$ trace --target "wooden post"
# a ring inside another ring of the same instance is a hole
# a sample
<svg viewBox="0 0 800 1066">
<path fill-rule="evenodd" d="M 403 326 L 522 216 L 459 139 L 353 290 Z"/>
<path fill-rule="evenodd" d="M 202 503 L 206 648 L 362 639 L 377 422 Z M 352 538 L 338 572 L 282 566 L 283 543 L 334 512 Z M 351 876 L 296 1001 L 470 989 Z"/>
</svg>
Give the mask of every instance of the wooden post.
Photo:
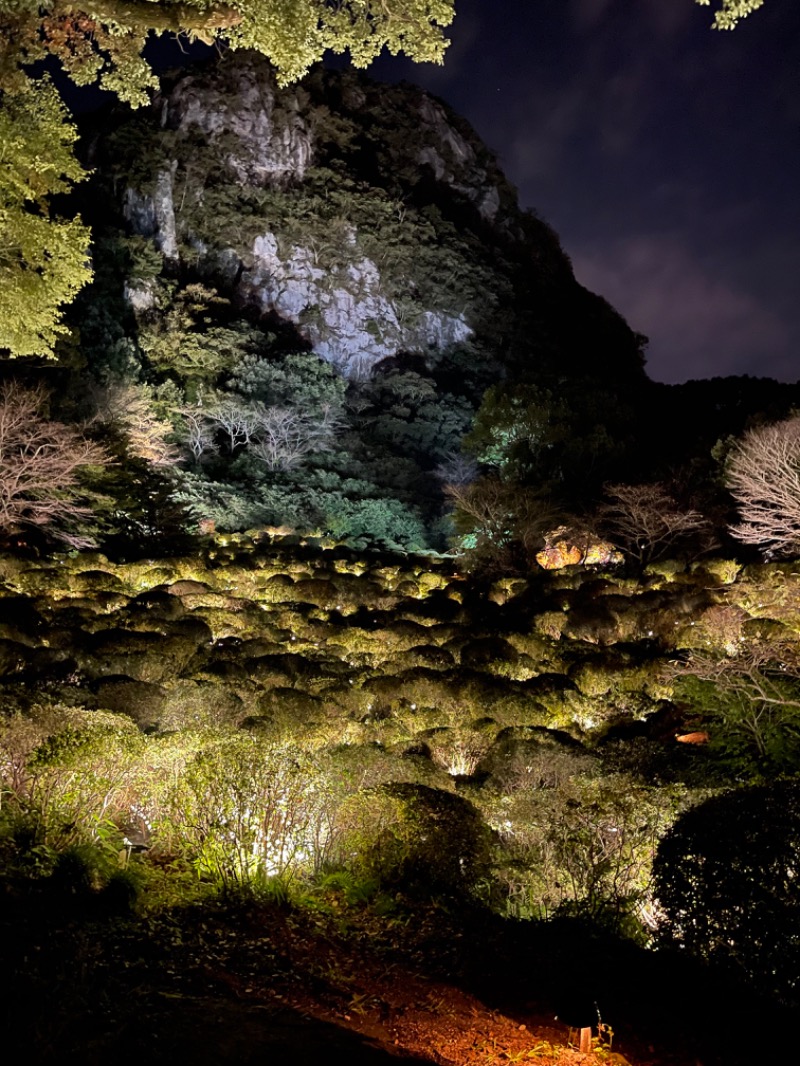
<svg viewBox="0 0 800 1066">
<path fill-rule="evenodd" d="M 590 1053 L 592 1050 L 592 1027 L 582 1027 L 579 1032 L 579 1051 L 582 1053 Z"/>
</svg>

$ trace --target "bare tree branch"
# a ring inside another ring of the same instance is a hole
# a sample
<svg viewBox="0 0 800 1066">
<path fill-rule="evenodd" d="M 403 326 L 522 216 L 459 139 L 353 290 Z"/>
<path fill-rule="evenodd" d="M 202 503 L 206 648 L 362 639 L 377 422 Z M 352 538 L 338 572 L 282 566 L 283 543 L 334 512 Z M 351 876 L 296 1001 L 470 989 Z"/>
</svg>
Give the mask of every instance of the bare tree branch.
<svg viewBox="0 0 800 1066">
<path fill-rule="evenodd" d="M 229 449 L 232 453 L 237 447 L 249 445 L 256 435 L 265 411 L 261 405 L 244 402 L 240 398 L 231 396 L 220 400 L 205 411 L 206 418 L 224 432 L 228 438 Z"/>
<path fill-rule="evenodd" d="M 93 546 L 93 538 L 80 531 L 80 525 L 92 516 L 91 495 L 80 485 L 80 474 L 85 467 L 110 463 L 110 456 L 100 445 L 83 437 L 77 428 L 43 418 L 47 395 L 42 388 L 27 388 L 12 380 L 0 385 L 0 532 L 9 535 L 28 528 L 44 529 L 52 536 L 75 548 Z"/>
<path fill-rule="evenodd" d="M 546 533 L 564 521 L 563 512 L 549 500 L 521 486 L 493 477 L 484 477 L 470 483 L 443 485 L 444 495 L 454 504 L 456 526 L 466 534 L 465 541 L 474 557 L 501 568 L 513 569 L 515 556 L 521 556 L 527 565 L 531 564 L 536 552 L 543 546 Z"/>
<path fill-rule="evenodd" d="M 157 467 L 172 467 L 178 462 L 179 456 L 176 447 L 169 439 L 173 430 L 170 424 L 157 418 L 152 407 L 145 387 L 128 382 L 117 382 L 100 385 L 92 390 L 91 399 L 95 408 L 95 420 L 117 428 L 124 438 L 130 455 Z"/>
<path fill-rule="evenodd" d="M 623 552 L 643 565 L 675 549 L 679 543 L 698 533 L 711 534 L 711 524 L 699 511 L 683 507 L 662 482 L 642 485 L 612 485 L 605 487 L 609 502 L 601 506 L 598 513 L 607 535 Z"/>
<path fill-rule="evenodd" d="M 758 547 L 769 557 L 797 555 L 800 550 L 800 414 L 780 422 L 750 430 L 734 448 L 729 457 L 727 471 L 727 484 L 738 505 L 741 521 L 731 528 L 732 535 L 743 542 Z"/>
<path fill-rule="evenodd" d="M 800 650 L 795 643 L 785 640 L 750 642 L 742 638 L 731 654 L 721 655 L 694 649 L 686 660 L 670 663 L 665 672 L 668 678 L 678 683 L 693 680 L 706 686 L 704 701 L 713 714 L 709 728 L 712 741 L 727 738 L 744 744 L 761 763 L 768 760 L 777 765 L 789 754 L 794 737 L 800 736 Z"/>
<path fill-rule="evenodd" d="M 327 404 L 323 409 L 321 418 L 311 416 L 295 408 L 268 407 L 261 410 L 257 432 L 257 438 L 250 451 L 266 464 L 270 470 L 287 470 L 295 468 L 303 462 L 308 455 L 319 450 L 331 440 L 340 423 L 338 413 Z"/>
<path fill-rule="evenodd" d="M 435 476 L 445 485 L 462 487 L 470 485 L 478 477 L 478 463 L 473 459 L 458 453 L 450 452 L 434 471 Z"/>
</svg>

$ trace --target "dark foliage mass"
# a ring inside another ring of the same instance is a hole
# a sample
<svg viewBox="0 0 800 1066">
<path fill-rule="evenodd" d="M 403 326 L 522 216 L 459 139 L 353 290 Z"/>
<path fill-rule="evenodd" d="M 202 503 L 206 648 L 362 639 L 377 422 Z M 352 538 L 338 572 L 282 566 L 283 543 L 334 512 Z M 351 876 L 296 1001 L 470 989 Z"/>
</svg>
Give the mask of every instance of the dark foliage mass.
<svg viewBox="0 0 800 1066">
<path fill-rule="evenodd" d="M 800 863 L 800 784 L 788 780 L 741 789 L 710 799 L 682 815 L 660 842 L 654 868 L 654 889 L 665 914 L 667 938 L 691 952 L 743 975 L 762 991 L 769 991 L 794 1008 L 800 1006 L 800 901 L 796 885 Z"/>
</svg>

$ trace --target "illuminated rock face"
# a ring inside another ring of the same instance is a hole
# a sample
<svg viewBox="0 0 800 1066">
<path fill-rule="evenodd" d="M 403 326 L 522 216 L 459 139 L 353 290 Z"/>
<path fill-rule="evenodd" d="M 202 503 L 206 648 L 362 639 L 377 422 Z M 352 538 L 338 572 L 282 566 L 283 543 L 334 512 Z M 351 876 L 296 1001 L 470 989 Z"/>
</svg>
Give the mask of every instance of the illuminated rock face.
<svg viewBox="0 0 800 1066">
<path fill-rule="evenodd" d="M 256 237 L 252 249 L 252 266 L 239 274 L 238 290 L 265 312 L 272 311 L 297 325 L 316 353 L 351 378 L 364 378 L 376 363 L 393 356 L 400 350 L 443 350 L 468 338 L 472 332 L 463 315 L 424 311 L 410 324 L 401 324 L 401 311 L 386 294 L 379 267 L 369 258 L 357 259 L 335 274 L 316 266 L 312 251 L 299 245 L 293 247 L 288 256 L 280 256 L 276 236 L 270 232 Z M 312 307 L 318 313 L 307 316 Z"/>
<path fill-rule="evenodd" d="M 481 166 L 474 148 L 463 135 L 452 127 L 442 106 L 429 97 L 424 97 L 419 110 L 422 126 L 429 133 L 428 142 L 416 153 L 419 163 L 430 167 L 437 181 L 445 183 L 474 203 L 482 217 L 489 222 L 495 219 L 500 207 L 500 192 L 496 184 L 492 182 L 486 168 Z"/>
<path fill-rule="evenodd" d="M 609 306 L 580 287 L 554 232 L 532 213 L 522 211 L 495 158 L 466 123 L 442 103 L 415 87 L 382 85 L 351 72 L 318 71 L 296 85 L 279 89 L 265 57 L 236 51 L 214 65 L 184 70 L 166 79 L 149 112 L 131 117 L 132 135 L 123 124 L 101 141 L 97 163 L 121 197 L 129 230 L 150 240 L 163 259 L 166 278 L 210 284 L 253 319 L 292 327 L 300 341 L 351 379 L 368 377 L 380 362 L 401 355 L 421 356 L 431 368 L 451 354 L 488 368 L 487 378 L 508 362 L 525 363 L 519 344 L 530 344 L 533 360 L 543 357 L 581 369 L 583 360 L 627 363 L 640 374 L 642 357 L 630 329 Z M 134 314 L 147 314 L 153 309 L 139 279 L 127 287 Z"/>
<path fill-rule="evenodd" d="M 174 261 L 178 259 L 178 250 L 173 193 L 173 167 L 159 170 L 156 175 L 153 191 L 145 194 L 131 187 L 126 188 L 123 208 L 124 216 L 135 232 L 143 236 L 152 237 L 156 246 L 166 259 Z"/>
<path fill-rule="evenodd" d="M 190 74 L 180 79 L 172 91 L 160 97 L 156 105 L 160 110 L 162 124 L 167 128 L 188 130 L 192 128 L 220 144 L 222 158 L 233 180 L 243 184 L 264 185 L 302 179 L 313 158 L 314 144 L 309 119 L 309 94 L 298 85 L 284 90 L 278 89 L 267 63 L 261 58 L 252 57 L 249 61 L 226 63 L 224 69 L 211 69 L 197 75 Z"/>
<path fill-rule="evenodd" d="M 536 561 L 543 569 L 552 570 L 562 569 L 570 565 L 599 566 L 609 566 L 620 565 L 623 561 L 623 555 L 609 543 L 600 539 L 577 533 L 563 526 L 554 530 L 546 536 L 544 548 L 536 556 Z"/>
<path fill-rule="evenodd" d="M 377 364 L 402 352 L 419 353 L 434 362 L 449 349 L 473 341 L 490 308 L 508 305 L 510 281 L 483 260 L 481 244 L 492 244 L 492 228 L 508 242 L 520 227 L 515 195 L 482 143 L 442 105 L 419 90 L 375 85 L 357 76 L 327 73 L 281 90 L 263 57 L 238 53 L 217 66 L 179 74 L 154 101 L 149 145 L 153 163 L 150 177 L 142 182 L 142 155 L 127 160 L 128 170 L 137 180 L 123 186 L 123 213 L 132 232 L 151 239 L 174 275 L 189 266 L 259 316 L 290 323 L 314 352 L 351 378 L 366 378 Z M 147 314 L 154 305 L 146 285 L 133 281 L 124 289 L 134 313 Z M 209 224 L 219 212 L 221 187 L 232 204 L 229 223 Z M 118 183 L 125 170 L 114 147 L 109 153 Z M 311 187 L 321 219 L 308 209 Z M 247 213 L 238 218 L 237 195 L 247 203 Z M 322 172 L 327 184 L 321 196 L 317 188 Z"/>
</svg>

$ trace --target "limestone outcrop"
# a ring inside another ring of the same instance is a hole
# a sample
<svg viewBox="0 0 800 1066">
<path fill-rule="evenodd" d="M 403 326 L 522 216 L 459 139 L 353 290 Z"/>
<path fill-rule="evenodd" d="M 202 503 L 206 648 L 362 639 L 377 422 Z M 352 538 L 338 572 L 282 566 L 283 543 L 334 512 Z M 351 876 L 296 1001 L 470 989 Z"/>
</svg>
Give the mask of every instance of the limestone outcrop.
<svg viewBox="0 0 800 1066">
<path fill-rule="evenodd" d="M 490 345 L 496 358 L 498 333 L 505 332 L 520 263 L 534 262 L 543 276 L 572 279 L 569 265 L 550 229 L 528 215 L 527 230 L 514 193 L 491 155 L 465 123 L 440 102 L 418 89 L 377 85 L 360 76 L 319 71 L 297 85 L 280 89 L 264 57 L 239 52 L 212 66 L 182 71 L 165 80 L 148 116 L 138 119 L 137 138 L 113 135 L 105 148 L 116 188 L 122 190 L 122 213 L 131 233 L 151 241 L 170 275 L 190 272 L 221 288 L 252 315 L 292 326 L 303 343 L 349 378 L 364 379 L 383 360 L 408 351 L 434 361 L 457 345 L 472 344 L 479 360 Z M 147 277 L 125 283 L 130 306 L 136 314 L 147 314 L 160 304 Z M 531 223 L 539 234 L 535 249 L 529 248 Z"/>
</svg>

